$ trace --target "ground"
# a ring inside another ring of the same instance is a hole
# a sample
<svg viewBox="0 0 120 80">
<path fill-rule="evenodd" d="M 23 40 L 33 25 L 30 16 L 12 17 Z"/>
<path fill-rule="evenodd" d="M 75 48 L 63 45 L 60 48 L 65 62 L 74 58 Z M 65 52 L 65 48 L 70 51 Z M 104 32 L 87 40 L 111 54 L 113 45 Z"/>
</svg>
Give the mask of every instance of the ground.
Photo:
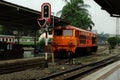
<svg viewBox="0 0 120 80">
<path fill-rule="evenodd" d="M 116 47 L 116 49 L 113 49 L 110 54 L 109 51 L 108 47 L 101 46 L 101 48 L 100 46 L 97 52 L 97 54 L 95 54 L 87 56 L 78 58 L 71 60 L 69 60 L 63 63 L 57 63 L 57 61 L 55 61 L 54 66 L 52 62 L 51 61 L 48 65 L 48 68 L 40 68 L 40 67 L 29 69 L 23 71 L 17 72 L 6 74 L 0 75 L 0 80 L 23 80 L 35 78 L 36 80 L 36 78 L 40 78 L 51 74 L 57 72 L 63 71 L 77 66 L 80 65 L 82 65 L 97 61 L 105 58 L 109 57 L 118 53 L 120 49 L 119 47 Z"/>
</svg>

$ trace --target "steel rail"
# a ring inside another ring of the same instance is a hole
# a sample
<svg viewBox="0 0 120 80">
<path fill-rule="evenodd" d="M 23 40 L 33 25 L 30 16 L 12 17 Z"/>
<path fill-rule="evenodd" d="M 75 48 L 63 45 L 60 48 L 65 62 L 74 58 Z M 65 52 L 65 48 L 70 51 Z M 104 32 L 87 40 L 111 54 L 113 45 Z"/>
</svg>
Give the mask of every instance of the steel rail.
<svg viewBox="0 0 120 80">
<path fill-rule="evenodd" d="M 61 80 L 67 80 L 74 79 L 81 76 L 82 75 L 89 72 L 98 69 L 96 68 L 100 68 L 113 62 L 117 61 L 119 58 L 116 58 L 119 56 L 117 55 L 110 57 L 96 62 L 81 66 L 77 66 L 77 67 L 67 70 L 57 73 L 52 74 L 45 77 L 44 77 L 37 79 L 30 79 L 33 80 L 56 80 L 54 79 L 59 78 L 58 80 L 60 79 Z"/>
<path fill-rule="evenodd" d="M 8 64 L 0 65 L 0 74 L 6 74 L 14 72 L 16 72 L 28 69 L 38 67 L 39 66 L 40 67 L 44 67 L 45 61 L 43 60 L 32 60 L 34 61 L 30 61 L 22 62 L 23 61 L 19 62 L 13 63 Z"/>
</svg>

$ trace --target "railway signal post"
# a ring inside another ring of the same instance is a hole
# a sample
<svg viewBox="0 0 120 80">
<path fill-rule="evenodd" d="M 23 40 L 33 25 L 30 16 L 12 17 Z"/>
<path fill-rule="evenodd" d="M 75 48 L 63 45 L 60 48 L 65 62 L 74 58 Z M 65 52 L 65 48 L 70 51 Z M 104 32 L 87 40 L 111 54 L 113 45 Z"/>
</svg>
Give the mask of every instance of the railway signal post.
<svg viewBox="0 0 120 80">
<path fill-rule="evenodd" d="M 41 7 L 42 17 L 43 18 L 38 18 L 37 23 L 38 21 L 38 25 L 40 26 L 40 29 L 43 29 L 43 32 L 44 30 L 46 35 L 44 36 L 46 37 L 45 44 L 45 68 L 48 68 L 48 29 L 49 25 L 48 27 L 49 23 L 50 25 L 49 20 L 51 16 L 51 5 L 48 3 L 43 3 Z"/>
</svg>

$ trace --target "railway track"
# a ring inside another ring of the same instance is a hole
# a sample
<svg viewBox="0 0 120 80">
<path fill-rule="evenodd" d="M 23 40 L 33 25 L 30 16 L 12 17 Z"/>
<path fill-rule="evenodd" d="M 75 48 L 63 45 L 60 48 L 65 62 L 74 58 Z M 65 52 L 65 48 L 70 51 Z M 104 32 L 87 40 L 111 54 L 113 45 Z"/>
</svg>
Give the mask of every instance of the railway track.
<svg viewBox="0 0 120 80">
<path fill-rule="evenodd" d="M 78 66 L 74 68 L 64 71 L 57 73 L 52 74 L 48 76 L 37 79 L 30 79 L 33 80 L 69 80 L 78 78 L 82 77 L 82 76 L 94 71 L 103 67 L 118 60 L 119 60 L 119 59 L 118 55 L 116 55 L 111 57 L 110 57 L 96 62 L 81 66 Z"/>
<path fill-rule="evenodd" d="M 45 62 L 44 58 L 36 58 L 38 59 L 24 60 L 15 61 L 14 59 L 13 63 L 11 60 L 11 62 L 7 62 L 3 64 L 0 64 L 0 74 L 5 74 L 15 72 L 24 70 L 37 67 L 44 67 Z"/>
</svg>

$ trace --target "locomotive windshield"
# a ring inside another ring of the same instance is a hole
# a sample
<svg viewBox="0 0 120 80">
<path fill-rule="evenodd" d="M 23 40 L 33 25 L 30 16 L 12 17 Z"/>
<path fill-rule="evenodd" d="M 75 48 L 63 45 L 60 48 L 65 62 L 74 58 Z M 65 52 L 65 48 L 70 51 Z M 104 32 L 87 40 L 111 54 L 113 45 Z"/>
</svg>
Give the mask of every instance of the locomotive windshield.
<svg viewBox="0 0 120 80">
<path fill-rule="evenodd" d="M 54 32 L 54 36 L 72 36 L 73 34 L 73 30 L 67 30 L 59 29 L 55 29 Z"/>
<path fill-rule="evenodd" d="M 62 31 L 64 30 L 60 29 L 55 29 L 54 31 L 54 35 L 57 36 L 62 36 Z"/>
<path fill-rule="evenodd" d="M 73 30 L 63 30 L 63 36 L 72 36 Z"/>
</svg>

